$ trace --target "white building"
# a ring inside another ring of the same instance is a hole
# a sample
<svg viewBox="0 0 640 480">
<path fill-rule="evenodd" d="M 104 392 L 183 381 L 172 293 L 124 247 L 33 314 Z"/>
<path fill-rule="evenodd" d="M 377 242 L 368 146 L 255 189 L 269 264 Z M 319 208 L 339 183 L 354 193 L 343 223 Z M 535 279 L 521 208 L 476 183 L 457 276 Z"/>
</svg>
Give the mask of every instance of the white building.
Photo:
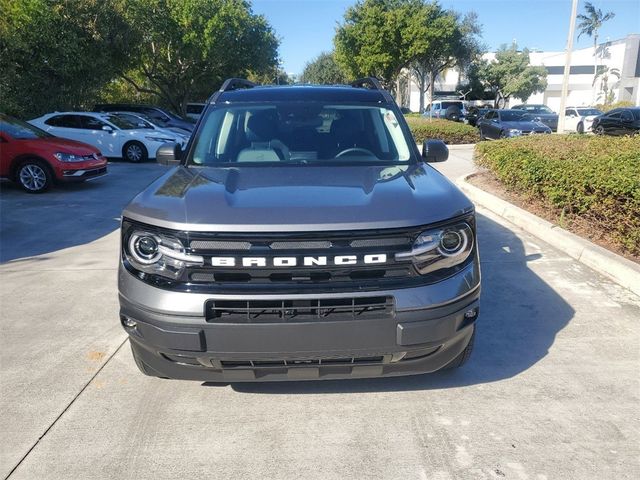
<svg viewBox="0 0 640 480">
<path fill-rule="evenodd" d="M 640 34 L 631 34 L 622 39 L 603 43 L 598 46 L 598 70 L 609 69 L 608 87 L 611 91 L 615 101 L 629 101 L 636 105 L 640 105 Z M 567 106 L 588 106 L 603 102 L 600 78 L 594 86 L 595 59 L 593 47 L 589 47 L 572 51 Z M 555 111 L 559 109 L 565 59 L 565 51 L 559 52 L 530 52 L 530 64 L 536 66 L 544 66 L 547 70 L 547 87 L 545 91 L 531 96 L 526 102 L 545 104 Z M 452 70 L 445 73 L 443 78 L 438 77 L 435 88 L 435 95 L 455 95 L 460 76 L 458 71 Z M 410 94 L 410 108 L 414 111 L 419 111 L 419 88 L 412 82 Z M 495 52 L 489 52 L 482 57 L 488 60 L 495 58 Z M 523 103 L 521 99 L 512 98 L 509 104 Z M 612 73 L 617 72 L 620 78 Z M 429 102 L 428 97 L 425 102 Z"/>
</svg>

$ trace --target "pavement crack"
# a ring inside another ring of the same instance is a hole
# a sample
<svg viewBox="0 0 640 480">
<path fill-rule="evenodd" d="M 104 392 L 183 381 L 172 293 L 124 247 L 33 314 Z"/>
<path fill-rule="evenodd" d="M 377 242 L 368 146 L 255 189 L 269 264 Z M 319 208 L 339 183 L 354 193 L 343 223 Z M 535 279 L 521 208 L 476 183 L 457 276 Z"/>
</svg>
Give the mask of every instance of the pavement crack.
<svg viewBox="0 0 640 480">
<path fill-rule="evenodd" d="M 120 350 L 128 340 L 127 336 L 108 358 L 83 386 L 62 411 L 38 438 L 37 440 L 21 458 L 4 479 L 4 480 L 8 480 L 36 447 L 40 442 L 49 432 L 76 401 L 94 380 L 111 360 Z"/>
</svg>

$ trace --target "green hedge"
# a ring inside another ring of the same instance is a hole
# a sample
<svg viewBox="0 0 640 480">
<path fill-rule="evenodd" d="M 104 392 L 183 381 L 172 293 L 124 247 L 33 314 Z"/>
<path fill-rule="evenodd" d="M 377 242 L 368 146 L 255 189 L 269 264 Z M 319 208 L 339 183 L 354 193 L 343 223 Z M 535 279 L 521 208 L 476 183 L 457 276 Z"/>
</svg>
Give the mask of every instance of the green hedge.
<svg viewBox="0 0 640 480">
<path fill-rule="evenodd" d="M 561 135 L 545 135 L 502 140 L 489 143 L 481 143 L 476 146 L 476 163 L 491 170 L 506 186 L 531 198 L 541 200 L 558 211 L 562 218 L 570 222 L 572 218 L 581 217 L 628 253 L 640 257 L 640 137 L 624 137 Z"/>
<path fill-rule="evenodd" d="M 439 139 L 448 144 L 464 144 L 475 143 L 480 140 L 477 129 L 464 123 L 456 122 L 440 119 L 430 119 L 422 117 L 406 116 L 406 119 L 415 140 L 419 144 L 428 139 Z"/>
</svg>

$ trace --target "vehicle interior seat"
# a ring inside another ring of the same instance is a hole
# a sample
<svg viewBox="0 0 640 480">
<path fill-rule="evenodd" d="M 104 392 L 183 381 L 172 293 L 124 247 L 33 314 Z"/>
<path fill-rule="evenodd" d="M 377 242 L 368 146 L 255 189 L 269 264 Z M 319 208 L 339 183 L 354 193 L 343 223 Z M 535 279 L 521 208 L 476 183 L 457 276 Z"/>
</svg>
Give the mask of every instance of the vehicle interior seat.
<svg viewBox="0 0 640 480">
<path fill-rule="evenodd" d="M 283 142 L 278 139 L 277 122 L 275 115 L 275 111 L 266 110 L 254 112 L 246 119 L 245 128 L 245 135 L 249 146 L 243 149 L 238 153 L 237 162 L 260 162 L 287 161 L 291 158 L 289 149 Z"/>
</svg>

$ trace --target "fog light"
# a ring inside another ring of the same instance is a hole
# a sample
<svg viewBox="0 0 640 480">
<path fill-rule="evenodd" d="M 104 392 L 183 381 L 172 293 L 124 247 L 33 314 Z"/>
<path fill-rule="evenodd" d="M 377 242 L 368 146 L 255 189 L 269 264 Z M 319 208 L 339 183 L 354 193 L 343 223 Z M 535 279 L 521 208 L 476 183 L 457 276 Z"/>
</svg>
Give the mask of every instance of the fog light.
<svg viewBox="0 0 640 480">
<path fill-rule="evenodd" d="M 134 328 L 137 326 L 137 322 L 132 319 L 124 316 L 122 322 L 125 327 L 130 328 Z"/>
<path fill-rule="evenodd" d="M 467 319 L 472 319 L 476 317 L 478 313 L 477 309 L 472 309 L 465 312 L 464 317 Z"/>
</svg>

